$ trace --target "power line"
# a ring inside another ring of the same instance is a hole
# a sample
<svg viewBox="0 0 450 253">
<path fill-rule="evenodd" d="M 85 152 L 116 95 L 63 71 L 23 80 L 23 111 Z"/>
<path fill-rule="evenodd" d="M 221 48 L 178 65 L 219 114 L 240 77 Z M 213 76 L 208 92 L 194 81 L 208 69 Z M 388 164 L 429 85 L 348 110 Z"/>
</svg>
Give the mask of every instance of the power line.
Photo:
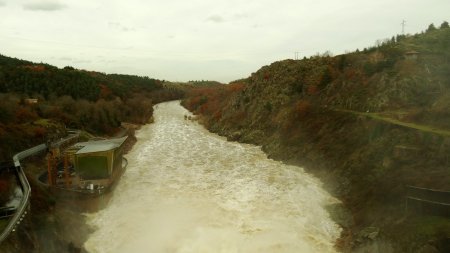
<svg viewBox="0 0 450 253">
<path fill-rule="evenodd" d="M 402 35 L 406 34 L 405 33 L 405 30 L 406 22 L 404 19 L 401 24 L 402 26 Z"/>
</svg>

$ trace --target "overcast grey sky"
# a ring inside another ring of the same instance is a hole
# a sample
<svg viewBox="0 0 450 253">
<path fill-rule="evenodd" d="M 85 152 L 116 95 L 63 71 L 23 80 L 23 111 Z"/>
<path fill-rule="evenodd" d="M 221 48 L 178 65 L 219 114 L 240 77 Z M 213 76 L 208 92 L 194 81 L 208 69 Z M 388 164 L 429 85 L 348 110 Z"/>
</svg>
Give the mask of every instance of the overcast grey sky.
<svg viewBox="0 0 450 253">
<path fill-rule="evenodd" d="M 63 67 L 68 65 L 78 68 L 111 73 L 121 73 L 143 75 L 173 81 L 182 81 L 208 79 L 226 82 L 248 76 L 263 66 L 278 60 L 293 58 L 296 51 L 300 52 L 300 57 L 309 56 L 329 50 L 335 55 L 373 45 L 377 39 L 389 38 L 401 32 L 401 21 L 406 19 L 406 33 L 415 33 L 424 30 L 431 22 L 438 26 L 445 20 L 450 21 L 450 0 L 444 0 L 226 0 L 53 0 L 0 0 L 0 54 Z"/>
</svg>

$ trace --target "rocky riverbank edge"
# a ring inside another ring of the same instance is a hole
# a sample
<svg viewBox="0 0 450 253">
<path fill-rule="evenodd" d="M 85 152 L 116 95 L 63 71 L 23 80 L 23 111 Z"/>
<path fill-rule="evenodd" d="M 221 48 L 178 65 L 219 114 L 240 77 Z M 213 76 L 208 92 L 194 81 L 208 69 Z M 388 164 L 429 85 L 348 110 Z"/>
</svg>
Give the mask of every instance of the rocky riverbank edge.
<svg viewBox="0 0 450 253">
<path fill-rule="evenodd" d="M 337 250 L 345 252 L 446 252 L 450 225 L 449 218 L 422 216 L 406 212 L 406 186 L 411 185 L 444 189 L 448 186 L 445 172 L 448 167 L 448 156 L 450 138 L 423 132 L 362 116 L 333 111 L 321 111 L 311 115 L 299 124 L 302 134 L 295 136 L 284 135 L 275 125 L 268 129 L 262 129 L 254 126 L 246 125 L 237 127 L 223 122 L 211 120 L 208 116 L 200 115 L 196 118 L 211 131 L 227 138 L 227 140 L 260 145 L 270 158 L 301 167 L 322 180 L 326 189 L 333 195 L 342 201 L 343 205 L 327 207 L 331 216 L 344 230 L 336 243 Z"/>
</svg>

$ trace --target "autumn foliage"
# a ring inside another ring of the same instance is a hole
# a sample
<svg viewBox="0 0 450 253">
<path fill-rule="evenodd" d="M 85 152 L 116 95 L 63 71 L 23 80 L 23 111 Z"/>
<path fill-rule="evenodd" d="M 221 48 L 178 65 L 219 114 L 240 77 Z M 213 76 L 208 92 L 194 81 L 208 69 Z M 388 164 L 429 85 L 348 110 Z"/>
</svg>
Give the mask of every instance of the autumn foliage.
<svg viewBox="0 0 450 253">
<path fill-rule="evenodd" d="M 296 103 L 293 108 L 293 114 L 294 114 L 296 119 L 302 119 L 306 117 L 311 111 L 312 107 L 311 103 L 309 101 L 301 100 L 297 102 Z"/>
<path fill-rule="evenodd" d="M 224 115 L 223 110 L 228 103 L 228 98 L 243 91 L 245 88 L 245 84 L 237 82 L 227 85 L 223 85 L 211 87 L 201 87 L 192 89 L 187 95 L 187 99 L 183 101 L 183 105 L 195 113 L 202 115 L 208 115 L 212 121 L 218 121 L 222 119 Z"/>
<path fill-rule="evenodd" d="M 79 70 L 69 66 L 62 69 L 46 64 L 38 64 L 0 55 L 0 161 L 10 159 L 12 155 L 19 151 L 65 134 L 65 128 L 73 128 L 82 129 L 97 135 L 112 135 L 119 130 L 122 122 L 141 124 L 147 123 L 151 119 L 153 112 L 152 106 L 156 103 L 181 98 L 184 94 L 182 90 L 175 88 L 166 88 L 163 81 L 146 77 L 130 75 L 110 74 L 89 71 Z"/>
<path fill-rule="evenodd" d="M 35 138 L 43 139 L 45 141 L 46 134 L 47 132 L 46 128 L 42 127 L 36 127 L 34 130 L 34 134 Z"/>
</svg>

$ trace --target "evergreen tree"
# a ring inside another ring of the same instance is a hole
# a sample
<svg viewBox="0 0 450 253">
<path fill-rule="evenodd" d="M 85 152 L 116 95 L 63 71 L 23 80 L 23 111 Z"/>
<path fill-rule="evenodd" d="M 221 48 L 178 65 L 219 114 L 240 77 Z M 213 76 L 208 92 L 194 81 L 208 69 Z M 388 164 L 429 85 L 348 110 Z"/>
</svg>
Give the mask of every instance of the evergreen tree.
<svg viewBox="0 0 450 253">
<path fill-rule="evenodd" d="M 426 31 L 429 32 L 436 30 L 436 28 L 433 23 L 429 25 Z"/>
</svg>

